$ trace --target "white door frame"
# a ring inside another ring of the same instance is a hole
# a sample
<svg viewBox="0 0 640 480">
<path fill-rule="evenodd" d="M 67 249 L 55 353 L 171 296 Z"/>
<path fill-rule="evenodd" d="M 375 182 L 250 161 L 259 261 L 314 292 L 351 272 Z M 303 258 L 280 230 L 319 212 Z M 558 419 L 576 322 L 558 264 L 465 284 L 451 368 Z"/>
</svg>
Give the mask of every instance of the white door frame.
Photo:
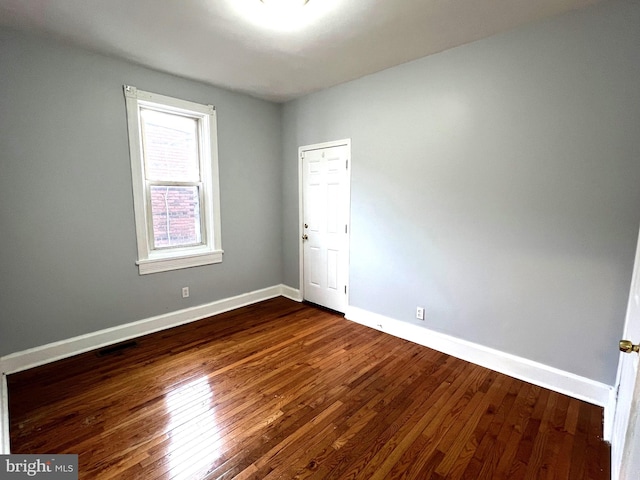
<svg viewBox="0 0 640 480">
<path fill-rule="evenodd" d="M 612 461 L 612 480 L 629 480 L 637 478 L 637 474 L 640 469 L 640 368 L 637 373 L 635 386 L 627 428 L 626 437 L 624 443 L 624 449 L 622 453 L 622 461 L 620 467 L 620 472 L 616 472 Z"/>
<path fill-rule="evenodd" d="M 640 437 L 629 429 L 638 419 L 638 410 L 640 406 L 640 369 L 638 365 L 639 360 L 636 353 L 626 354 L 620 353 L 616 381 L 614 389 L 613 410 L 610 435 L 611 443 L 611 480 L 638 478 L 629 472 L 629 468 L 638 468 L 640 461 L 637 456 L 630 455 L 632 449 L 637 449 L 640 442 Z M 624 326 L 621 338 L 629 339 L 636 343 L 640 340 L 638 336 L 637 317 L 631 317 L 638 314 L 638 301 L 637 296 L 640 289 L 640 235 L 639 233 L 635 255 L 634 265 Z M 632 368 L 636 370 L 632 381 L 636 381 L 631 392 L 625 390 L 625 395 L 631 396 L 624 398 L 626 408 L 626 401 L 630 402 L 630 412 L 619 410 L 619 394 L 622 381 L 630 381 L 622 375 L 625 369 Z"/>
<path fill-rule="evenodd" d="M 333 147 L 346 146 L 348 150 L 348 163 L 351 161 L 351 138 L 301 146 L 298 148 L 298 163 L 299 191 L 298 201 L 299 203 L 299 231 L 298 235 L 299 253 L 299 275 L 300 295 L 301 299 L 305 299 L 304 284 L 304 243 L 301 241 L 304 234 L 304 226 L 303 179 L 303 171 L 302 167 L 303 159 L 303 152 L 307 151 L 324 149 Z M 345 257 L 347 276 L 345 280 L 347 285 L 347 305 L 349 305 L 350 289 L 349 267 L 351 227 L 350 218 L 350 192 L 351 172 L 351 162 L 348 167 L 347 172 L 347 182 L 349 186 L 349 190 L 348 203 L 345 207 L 348 213 L 347 244 L 347 249 Z"/>
</svg>

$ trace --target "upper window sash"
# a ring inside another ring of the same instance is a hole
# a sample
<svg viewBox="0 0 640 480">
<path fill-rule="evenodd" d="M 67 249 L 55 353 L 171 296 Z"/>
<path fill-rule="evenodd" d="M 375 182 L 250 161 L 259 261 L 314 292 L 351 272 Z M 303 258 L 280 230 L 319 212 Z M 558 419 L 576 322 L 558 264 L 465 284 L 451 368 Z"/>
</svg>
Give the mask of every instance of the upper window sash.
<svg viewBox="0 0 640 480">
<path fill-rule="evenodd" d="M 194 171 L 181 175 L 181 181 L 202 181 L 202 173 L 205 168 L 204 164 L 209 157 L 209 146 L 202 143 L 207 137 L 206 133 L 207 131 L 208 115 L 183 115 L 177 112 L 168 110 L 167 108 L 154 106 L 145 102 L 138 101 L 140 118 L 147 117 L 147 121 L 140 122 L 140 130 L 143 141 L 141 142 L 144 165 L 145 180 L 150 181 L 156 180 L 163 181 L 174 181 L 175 177 L 158 175 L 159 172 L 152 172 L 152 167 L 147 160 L 149 156 L 145 148 L 147 145 L 148 136 L 146 127 L 148 123 L 153 123 L 149 117 L 153 113 L 167 114 L 172 116 L 172 121 L 177 118 L 183 118 L 191 121 L 195 123 L 195 151 L 194 153 L 197 160 Z M 176 130 L 180 130 L 179 120 L 174 127 Z M 168 115 L 157 117 L 157 121 Z"/>
</svg>

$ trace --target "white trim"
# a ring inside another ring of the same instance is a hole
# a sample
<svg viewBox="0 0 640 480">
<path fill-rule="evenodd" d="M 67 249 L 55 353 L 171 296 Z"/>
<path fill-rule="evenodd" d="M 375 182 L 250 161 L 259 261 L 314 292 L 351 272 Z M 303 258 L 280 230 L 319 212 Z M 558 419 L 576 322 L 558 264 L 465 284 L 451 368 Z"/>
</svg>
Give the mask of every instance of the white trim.
<svg viewBox="0 0 640 480">
<path fill-rule="evenodd" d="M 218 165 L 217 122 L 215 106 L 196 103 L 140 90 L 133 86 L 123 85 L 126 108 L 135 220 L 139 273 L 141 275 L 211 264 L 222 262 L 219 172 Z M 157 249 L 153 248 L 153 236 L 148 187 L 152 183 L 145 176 L 145 167 L 142 140 L 144 134 L 140 117 L 140 111 L 143 107 L 171 114 L 183 115 L 197 120 L 199 132 L 199 182 L 181 182 L 185 184 L 199 185 L 201 198 L 200 207 L 202 245 Z"/>
<path fill-rule="evenodd" d="M 133 86 L 125 85 L 123 87 L 125 97 L 153 104 L 162 104 L 172 108 L 178 112 L 186 112 L 190 111 L 208 115 L 215 112 L 215 107 L 211 105 L 207 105 L 177 98 L 140 90 Z"/>
<path fill-rule="evenodd" d="M 5 374 L 1 372 L 0 377 L 0 454 L 10 454 L 9 418 L 8 407 L 8 391 Z"/>
<path fill-rule="evenodd" d="M 281 295 L 291 300 L 298 302 L 302 302 L 303 300 L 301 292 L 299 289 L 295 289 L 291 287 L 285 285 L 281 285 Z"/>
<path fill-rule="evenodd" d="M 134 338 L 188 323 L 279 296 L 296 296 L 296 291 L 283 285 L 275 286 L 198 306 L 169 313 L 98 331 L 11 354 L 0 358 L 0 372 L 8 374 L 22 371 L 99 348 L 129 340 Z"/>
<path fill-rule="evenodd" d="M 347 277 L 346 279 L 347 295 L 350 295 L 349 257 L 351 230 L 350 208 L 351 186 L 351 169 L 352 165 L 351 138 L 349 138 L 339 140 L 312 144 L 299 147 L 297 163 L 298 167 L 298 181 L 299 185 L 298 192 L 299 218 L 299 232 L 298 236 L 299 252 L 299 290 L 302 301 L 304 298 L 304 248 L 303 244 L 300 240 L 304 234 L 303 175 L 302 167 L 304 156 L 304 152 L 309 151 L 342 146 L 348 147 L 348 165 L 347 170 L 348 194 L 348 211 L 347 220 L 348 224 L 347 239 Z M 349 296 L 347 296 L 347 306 L 349 302 Z"/>
<path fill-rule="evenodd" d="M 605 408 L 605 433 L 611 429 L 611 399 L 613 387 L 584 377 L 520 357 L 457 338 L 416 325 L 404 322 L 355 307 L 349 307 L 345 316 L 347 319 L 436 350 L 507 375 Z"/>
<path fill-rule="evenodd" d="M 320 150 L 340 146 L 346 146 L 351 147 L 351 138 L 340 139 L 340 140 L 324 142 L 313 144 L 303 146 L 299 147 L 299 152 L 301 153 L 305 151 L 316 150 Z"/>
<path fill-rule="evenodd" d="M 607 403 L 604 407 L 604 424 L 603 439 L 606 441 L 611 443 L 612 453 L 612 459 L 613 457 L 613 451 L 617 445 L 613 438 L 614 424 L 614 420 L 616 411 L 617 399 L 617 388 L 613 386 L 610 390 L 609 398 Z M 613 461 L 612 463 L 612 472 L 613 470 Z"/>
<path fill-rule="evenodd" d="M 180 269 L 217 263 L 222 263 L 223 251 L 214 251 L 196 255 L 173 256 L 168 258 L 158 258 L 146 260 L 141 260 L 136 262 L 139 267 L 139 274 L 141 275 Z"/>
</svg>

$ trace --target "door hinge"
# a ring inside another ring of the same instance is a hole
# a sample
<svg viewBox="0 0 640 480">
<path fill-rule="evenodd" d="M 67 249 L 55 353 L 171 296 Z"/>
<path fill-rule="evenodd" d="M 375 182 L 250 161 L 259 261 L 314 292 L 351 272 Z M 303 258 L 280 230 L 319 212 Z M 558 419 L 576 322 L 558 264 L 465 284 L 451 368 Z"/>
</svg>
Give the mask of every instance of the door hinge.
<svg viewBox="0 0 640 480">
<path fill-rule="evenodd" d="M 344 293 L 347 294 L 347 287 L 345 284 L 344 289 Z"/>
<path fill-rule="evenodd" d="M 345 167 L 348 171 L 349 162 L 348 158 L 346 161 L 346 165 Z"/>
<path fill-rule="evenodd" d="M 345 225 L 345 234 L 348 233 L 348 225 Z"/>
</svg>

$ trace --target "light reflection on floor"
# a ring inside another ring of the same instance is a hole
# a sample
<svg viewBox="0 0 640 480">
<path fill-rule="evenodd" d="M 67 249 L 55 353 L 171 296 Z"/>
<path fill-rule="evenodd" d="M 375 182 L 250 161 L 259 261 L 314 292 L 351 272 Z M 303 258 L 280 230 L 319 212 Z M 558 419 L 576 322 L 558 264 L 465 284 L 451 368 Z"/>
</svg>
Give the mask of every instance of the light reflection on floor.
<svg viewBox="0 0 640 480">
<path fill-rule="evenodd" d="M 191 480 L 200 478 L 220 455 L 219 448 L 222 441 L 217 425 L 212 391 L 207 377 L 203 376 L 182 386 L 166 395 L 165 400 L 170 419 L 167 429 L 170 439 L 170 448 L 165 457 L 169 459 L 170 478 L 180 480 Z"/>
</svg>

